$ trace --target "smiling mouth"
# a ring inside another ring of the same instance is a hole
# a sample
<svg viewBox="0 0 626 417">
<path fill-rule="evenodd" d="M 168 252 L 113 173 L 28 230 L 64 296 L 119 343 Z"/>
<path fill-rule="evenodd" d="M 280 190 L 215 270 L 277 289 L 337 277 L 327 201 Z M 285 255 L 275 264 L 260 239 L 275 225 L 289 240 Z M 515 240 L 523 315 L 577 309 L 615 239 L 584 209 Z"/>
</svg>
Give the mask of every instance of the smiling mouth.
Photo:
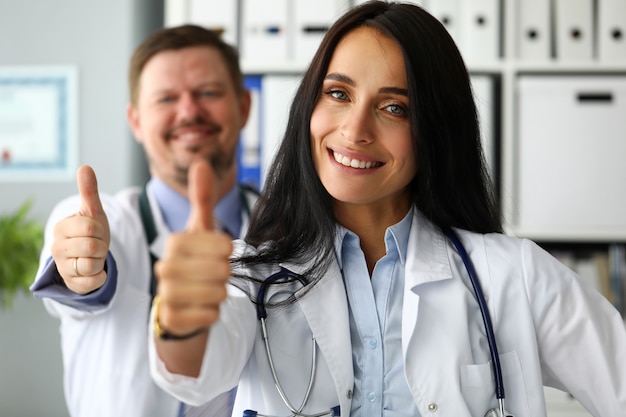
<svg viewBox="0 0 626 417">
<path fill-rule="evenodd" d="M 177 126 L 164 134 L 168 140 L 173 140 L 185 143 L 197 143 L 205 140 L 209 137 L 213 137 L 220 134 L 222 129 L 217 124 L 202 122 L 196 122 L 192 123 L 188 123 Z"/>
<path fill-rule="evenodd" d="M 344 166 L 359 169 L 366 169 L 375 168 L 384 165 L 380 162 L 372 161 L 364 161 L 356 159 L 353 159 L 334 151 L 332 151 L 333 156 L 336 161 Z"/>
</svg>

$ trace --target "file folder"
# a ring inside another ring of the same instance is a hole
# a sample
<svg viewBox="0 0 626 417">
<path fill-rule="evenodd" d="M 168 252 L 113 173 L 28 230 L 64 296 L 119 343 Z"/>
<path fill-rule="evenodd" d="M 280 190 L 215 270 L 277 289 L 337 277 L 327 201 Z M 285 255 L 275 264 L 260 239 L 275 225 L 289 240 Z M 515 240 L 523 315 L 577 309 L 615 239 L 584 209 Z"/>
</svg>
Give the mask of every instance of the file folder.
<svg viewBox="0 0 626 417">
<path fill-rule="evenodd" d="M 591 61 L 593 57 L 593 19 L 594 13 L 592 0 L 554 0 L 554 10 L 556 58 L 561 61 Z"/>
<path fill-rule="evenodd" d="M 332 23 L 344 12 L 348 10 L 350 3 L 346 0 L 326 0 L 304 1 L 300 0 L 292 3 L 294 28 L 293 29 L 293 51 L 291 55 L 296 61 L 308 63 L 315 53 L 324 35 Z"/>
<path fill-rule="evenodd" d="M 251 95 L 251 105 L 248 120 L 241 132 L 237 150 L 238 176 L 238 183 L 250 185 L 257 189 L 260 189 L 261 181 L 261 154 L 262 150 L 261 117 L 262 76 L 258 75 L 246 75 L 244 78 L 244 85 Z"/>
<path fill-rule="evenodd" d="M 263 185 L 268 170 L 281 143 L 287 126 L 288 116 L 295 93 L 301 81 L 301 75 L 264 75 L 262 83 L 262 87 L 263 93 L 261 99 L 262 113 L 262 119 L 261 123 L 262 127 L 261 166 L 261 176 Z"/>
<path fill-rule="evenodd" d="M 478 112 L 481 131 L 481 138 L 484 156 L 492 178 L 495 178 L 498 158 L 496 152 L 496 128 L 495 117 L 497 109 L 496 107 L 495 80 L 493 76 L 472 74 L 470 78 L 475 101 Z"/>
<path fill-rule="evenodd" d="M 613 62 L 626 62 L 626 0 L 601 0 L 598 4 L 598 27 L 596 32 L 598 37 L 598 57 L 600 61 Z"/>
<path fill-rule="evenodd" d="M 437 2 L 440 0 L 406 0 L 403 2 L 410 3 L 411 3 L 419 5 L 423 7 L 426 7 L 428 2 L 429 3 L 433 2 Z M 353 5 L 356 6 L 365 3 L 370 0 L 353 0 Z"/>
<path fill-rule="evenodd" d="M 289 37 L 288 20 L 289 7 L 288 0 L 241 0 L 241 60 L 264 62 L 286 61 L 288 57 L 288 41 Z"/>
<path fill-rule="evenodd" d="M 465 58 L 471 62 L 490 62 L 496 60 L 500 54 L 500 4 L 498 0 L 460 0 L 460 12 L 461 24 L 460 28 L 461 50 Z"/>
<path fill-rule="evenodd" d="M 222 33 L 222 38 L 231 45 L 236 46 L 238 43 L 238 28 L 237 24 L 238 14 L 238 4 L 237 0 L 220 0 L 219 4 L 213 1 L 201 0 L 189 0 L 189 20 L 190 22 Z"/>
<path fill-rule="evenodd" d="M 460 37 L 461 31 L 461 19 L 460 0 L 430 0 L 427 5 L 427 10 L 444 25 L 456 43 L 458 48 L 462 51 L 463 47 Z"/>
<path fill-rule="evenodd" d="M 164 27 L 172 27 L 184 24 L 189 22 L 189 5 L 186 1 L 174 0 L 164 0 Z"/>
<path fill-rule="evenodd" d="M 517 54 L 517 58 L 526 61 L 546 61 L 550 59 L 551 55 L 551 5 L 549 0 L 517 0 L 517 18 L 515 32 Z"/>
<path fill-rule="evenodd" d="M 540 232 L 556 238 L 579 239 L 605 239 L 616 234 L 623 236 L 625 231 L 626 195 L 624 188 L 626 177 L 626 165 L 624 161 L 626 146 L 623 133 L 626 129 L 626 76 L 529 76 L 520 76 L 517 82 L 519 100 L 516 145 L 516 205 L 519 211 L 516 221 L 524 233 Z"/>
</svg>

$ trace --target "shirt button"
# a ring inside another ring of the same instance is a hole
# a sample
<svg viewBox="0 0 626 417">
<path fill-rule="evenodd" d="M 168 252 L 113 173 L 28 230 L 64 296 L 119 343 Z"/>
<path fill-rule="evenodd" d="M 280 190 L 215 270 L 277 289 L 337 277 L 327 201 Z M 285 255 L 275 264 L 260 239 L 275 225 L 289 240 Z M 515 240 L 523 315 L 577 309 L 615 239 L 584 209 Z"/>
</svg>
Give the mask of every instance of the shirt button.
<svg viewBox="0 0 626 417">
<path fill-rule="evenodd" d="M 437 404 L 435 403 L 432 403 L 428 404 L 428 410 L 431 412 L 433 412 L 437 410 Z"/>
<path fill-rule="evenodd" d="M 371 339 L 369 343 L 369 345 L 371 349 L 375 349 L 377 346 L 377 340 L 375 339 Z"/>
<path fill-rule="evenodd" d="M 367 397 L 368 401 L 372 403 L 376 401 L 377 396 L 376 393 L 372 392 L 370 392 Z"/>
</svg>

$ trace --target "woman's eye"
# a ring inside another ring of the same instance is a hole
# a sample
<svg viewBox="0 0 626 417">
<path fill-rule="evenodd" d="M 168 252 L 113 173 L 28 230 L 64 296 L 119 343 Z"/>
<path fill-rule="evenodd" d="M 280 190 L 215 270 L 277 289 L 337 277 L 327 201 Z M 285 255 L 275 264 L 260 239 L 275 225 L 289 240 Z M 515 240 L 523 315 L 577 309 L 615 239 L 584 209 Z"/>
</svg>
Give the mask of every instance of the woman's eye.
<svg viewBox="0 0 626 417">
<path fill-rule="evenodd" d="M 391 104 L 385 107 L 385 109 L 391 113 L 395 115 L 402 115 L 406 112 L 404 107 L 398 104 Z"/>
<path fill-rule="evenodd" d="M 330 90 L 326 93 L 329 95 L 334 98 L 338 100 L 345 100 L 347 99 L 347 95 L 343 91 L 339 90 Z"/>
</svg>

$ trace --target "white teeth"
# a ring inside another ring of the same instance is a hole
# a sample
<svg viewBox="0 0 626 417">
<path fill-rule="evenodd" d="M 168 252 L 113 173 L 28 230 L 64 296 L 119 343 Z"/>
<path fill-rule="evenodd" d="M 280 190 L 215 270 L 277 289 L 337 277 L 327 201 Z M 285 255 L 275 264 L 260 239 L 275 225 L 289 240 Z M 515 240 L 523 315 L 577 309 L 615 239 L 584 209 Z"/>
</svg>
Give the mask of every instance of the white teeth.
<svg viewBox="0 0 626 417">
<path fill-rule="evenodd" d="M 352 159 L 348 157 L 333 151 L 333 155 L 336 161 L 342 165 L 352 167 L 352 168 L 367 169 L 378 165 L 374 162 L 368 161 L 361 161 L 356 159 Z"/>
<path fill-rule="evenodd" d="M 197 133 L 184 133 L 186 134 L 179 135 L 179 140 L 186 142 L 197 140 L 201 135 Z"/>
</svg>

